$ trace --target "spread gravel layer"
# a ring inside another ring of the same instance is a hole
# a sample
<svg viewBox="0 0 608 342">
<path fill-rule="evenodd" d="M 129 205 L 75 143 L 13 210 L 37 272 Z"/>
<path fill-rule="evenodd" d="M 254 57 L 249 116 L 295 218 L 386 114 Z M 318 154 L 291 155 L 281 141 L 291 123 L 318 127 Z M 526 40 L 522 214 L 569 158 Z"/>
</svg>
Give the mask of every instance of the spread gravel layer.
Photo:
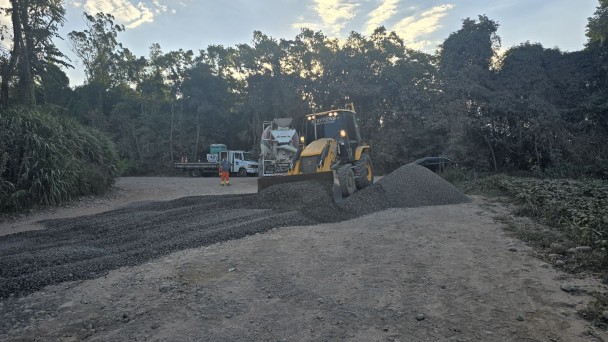
<svg viewBox="0 0 608 342">
<path fill-rule="evenodd" d="M 24 232 L 0 237 L 0 298 L 31 293 L 48 285 L 69 281 L 96 278 L 113 269 L 140 264 L 175 251 L 203 246 L 264 232 L 274 228 L 343 221 L 391 207 L 411 207 L 460 203 L 468 201 L 467 197 L 449 183 L 425 168 L 415 165 L 406 165 L 386 176 L 374 185 L 360 191 L 338 204 L 334 203 L 331 190 L 325 184 L 315 181 L 289 183 L 270 187 L 256 194 L 186 197 L 164 202 L 146 202 L 95 215 L 45 221 L 46 230 Z"/>
</svg>

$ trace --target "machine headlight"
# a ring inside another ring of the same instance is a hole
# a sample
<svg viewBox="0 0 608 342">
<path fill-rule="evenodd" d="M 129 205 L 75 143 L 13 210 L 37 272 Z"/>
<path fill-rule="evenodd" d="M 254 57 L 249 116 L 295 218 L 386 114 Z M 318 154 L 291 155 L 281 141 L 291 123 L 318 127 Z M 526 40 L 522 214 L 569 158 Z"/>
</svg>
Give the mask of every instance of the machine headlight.
<svg viewBox="0 0 608 342">
<path fill-rule="evenodd" d="M 314 118 L 311 116 L 309 116 L 307 117 L 308 121 L 310 121 Z"/>
<path fill-rule="evenodd" d="M 347 137 L 346 136 L 346 132 L 345 130 L 341 130 L 340 132 L 340 136 L 343 138 Z"/>
<path fill-rule="evenodd" d="M 304 144 L 305 142 L 305 138 L 306 137 L 302 136 L 300 138 L 300 143 Z"/>
</svg>

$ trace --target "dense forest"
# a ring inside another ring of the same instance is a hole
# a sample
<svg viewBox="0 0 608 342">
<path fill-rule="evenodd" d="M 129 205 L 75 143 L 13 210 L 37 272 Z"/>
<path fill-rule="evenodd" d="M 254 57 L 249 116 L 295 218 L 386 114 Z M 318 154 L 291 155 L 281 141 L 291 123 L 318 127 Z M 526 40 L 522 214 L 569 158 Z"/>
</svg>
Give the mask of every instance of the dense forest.
<svg viewBox="0 0 608 342">
<path fill-rule="evenodd" d="M 608 177 L 608 0 L 601 0 L 594 15 L 588 20 L 586 46 L 582 51 L 565 52 L 526 41 L 500 54 L 499 23 L 484 15 L 463 19 L 461 28 L 448 36 L 433 55 L 410 49 L 398 35 L 379 26 L 369 37 L 353 31 L 346 39 L 331 39 L 322 32 L 305 29 L 292 39 L 276 39 L 256 30 L 251 42 L 229 47 L 213 45 L 197 50 L 163 51 L 159 44 L 152 44 L 148 57 L 136 56 L 119 41 L 124 28 L 110 14 L 83 14 L 87 28 L 59 38 L 58 29 L 64 23 L 65 9 L 61 0 L 11 0 L 9 8 L 2 9 L 12 21 L 12 29 L 2 26 L 0 57 L 2 135 L 0 141 L 1 192 L 15 190 L 15 179 L 22 176 L 25 164 L 34 169 L 39 155 L 33 154 L 12 134 L 18 113 L 36 113 L 34 117 L 84 128 L 88 136 L 106 135 L 111 140 L 103 144 L 116 152 L 80 153 L 95 165 L 113 163 L 124 175 L 170 173 L 172 163 L 184 154 L 194 160 L 205 154 L 210 143 L 225 143 L 232 149 L 258 150 L 263 121 L 279 117 L 299 118 L 308 113 L 340 107 L 354 102 L 363 136 L 372 147 L 372 156 L 377 172 L 383 173 L 424 156 L 446 156 L 466 168 L 489 171 L 523 170 L 568 177 Z M 85 84 L 71 88 L 64 70 L 75 66 L 85 68 Z M 78 61 L 71 61 L 54 45 L 57 38 L 67 39 Z M 103 174 L 115 172 L 105 164 Z"/>
</svg>

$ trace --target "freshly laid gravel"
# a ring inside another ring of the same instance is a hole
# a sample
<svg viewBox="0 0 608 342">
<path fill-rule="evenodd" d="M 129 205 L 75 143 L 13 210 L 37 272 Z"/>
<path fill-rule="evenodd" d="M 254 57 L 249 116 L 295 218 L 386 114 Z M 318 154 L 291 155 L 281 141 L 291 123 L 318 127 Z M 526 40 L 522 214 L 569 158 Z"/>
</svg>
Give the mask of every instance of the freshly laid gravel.
<svg viewBox="0 0 608 342">
<path fill-rule="evenodd" d="M 178 250 L 202 246 L 264 232 L 276 227 L 299 225 L 311 225 L 319 222 L 305 216 L 296 210 L 276 210 L 259 203 L 257 194 L 240 195 L 187 197 L 165 202 L 157 202 L 111 211 L 96 215 L 48 221 L 46 230 L 31 231 L 0 237 L 0 298 L 30 293 L 48 285 L 66 281 L 99 277 L 106 272 L 123 266 L 136 265 Z"/>
<path fill-rule="evenodd" d="M 257 194 L 187 197 L 170 201 L 141 203 L 96 215 L 54 220 L 45 222 L 47 230 L 31 231 L 0 237 L 0 298 L 27 294 L 49 285 L 61 282 L 99 277 L 107 271 L 121 267 L 140 264 L 178 250 L 203 246 L 267 231 L 273 228 L 343 221 L 391 207 L 410 207 L 459 203 L 466 202 L 468 198 L 447 182 L 423 167 L 406 165 L 385 177 L 374 185 L 360 191 L 338 204 L 334 203 L 331 190 L 324 184 L 313 181 L 290 183 L 269 187 Z"/>
</svg>

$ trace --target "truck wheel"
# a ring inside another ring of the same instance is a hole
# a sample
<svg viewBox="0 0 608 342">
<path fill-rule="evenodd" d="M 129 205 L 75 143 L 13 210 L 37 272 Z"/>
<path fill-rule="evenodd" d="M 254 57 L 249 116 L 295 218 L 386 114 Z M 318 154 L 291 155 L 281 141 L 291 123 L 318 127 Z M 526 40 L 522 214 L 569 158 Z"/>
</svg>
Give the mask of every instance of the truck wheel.
<svg viewBox="0 0 608 342">
<path fill-rule="evenodd" d="M 361 158 L 355 162 L 354 175 L 355 173 L 355 183 L 358 190 L 360 190 L 372 184 L 374 179 L 373 172 L 373 167 L 371 159 L 367 153 L 362 153 Z"/>
<path fill-rule="evenodd" d="M 354 173 L 352 169 L 350 164 L 340 167 L 337 171 L 337 175 L 342 193 L 342 197 L 347 197 L 353 194 L 356 190 L 355 180 Z"/>
<path fill-rule="evenodd" d="M 240 170 L 239 168 L 238 175 L 240 177 L 245 177 L 247 176 L 247 172 L 246 169 L 242 168 Z"/>
<path fill-rule="evenodd" d="M 201 175 L 201 171 L 197 169 L 193 169 L 195 170 L 192 170 L 191 175 L 193 177 L 200 177 Z"/>
</svg>

